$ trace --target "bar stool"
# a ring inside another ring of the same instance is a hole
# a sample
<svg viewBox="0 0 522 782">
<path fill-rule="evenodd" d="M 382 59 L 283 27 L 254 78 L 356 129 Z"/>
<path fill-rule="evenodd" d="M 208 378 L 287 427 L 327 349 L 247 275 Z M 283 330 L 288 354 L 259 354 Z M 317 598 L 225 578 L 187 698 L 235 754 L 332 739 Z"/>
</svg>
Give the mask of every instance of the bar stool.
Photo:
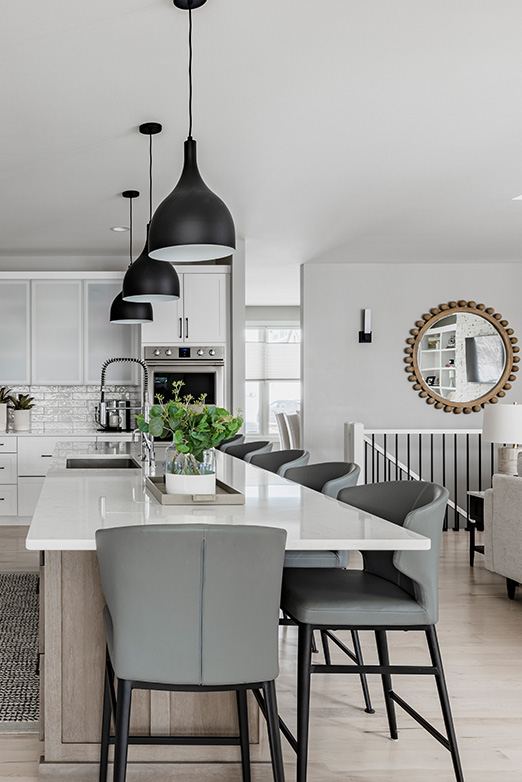
<svg viewBox="0 0 522 782">
<path fill-rule="evenodd" d="M 226 452 L 230 455 L 248 462 L 250 462 L 251 457 L 255 454 L 262 454 L 269 453 L 272 449 L 272 443 L 268 441 L 258 441 L 254 442 L 250 442 L 237 445 L 234 444 L 228 447 Z"/>
<path fill-rule="evenodd" d="M 105 529 L 96 531 L 96 543 L 102 586 L 107 603 L 103 614 L 107 644 L 107 653 L 101 743 L 100 782 L 106 782 L 109 744 L 115 743 L 114 782 L 125 782 L 128 744 L 189 744 L 240 745 L 243 780 L 249 782 L 250 772 L 246 691 L 251 689 L 260 700 L 260 689 L 265 694 L 262 700 L 267 719 L 274 781 L 284 782 L 274 681 L 278 674 L 278 617 L 281 580 L 286 532 L 275 528 L 226 525 L 182 524 L 137 526 Z M 200 692 L 236 691 L 239 737 L 201 737 L 129 736 L 131 698 L 135 689 Z M 110 736 L 111 715 L 115 715 L 115 737 Z M 114 691 L 114 676 L 117 681 L 117 698 Z"/>
<path fill-rule="evenodd" d="M 288 450 L 290 447 L 290 439 L 288 425 L 285 413 L 281 412 L 275 412 L 275 418 L 278 429 L 280 441 L 280 448 L 283 450 Z"/>
<path fill-rule="evenodd" d="M 245 435 L 238 434 L 233 437 L 223 441 L 221 443 L 217 448 L 225 453 L 230 445 L 238 445 L 243 443 L 245 439 Z"/>
<path fill-rule="evenodd" d="M 291 468 L 295 469 L 307 465 L 310 457 L 310 452 L 300 449 L 292 449 L 288 450 L 281 450 L 269 453 L 261 454 L 258 451 L 251 456 L 250 463 L 281 476 L 286 477 L 286 472 Z"/>
<path fill-rule="evenodd" d="M 360 467 L 352 462 L 326 462 L 308 465 L 301 467 L 290 467 L 285 474 L 285 478 L 337 499 L 342 489 L 356 486 L 360 472 Z M 350 551 L 332 551 L 320 550 L 304 551 L 288 550 L 285 554 L 284 568 L 348 568 Z M 343 651 L 350 656 L 353 661 L 359 665 L 363 664 L 362 650 L 358 633 L 354 629 L 351 633 L 353 647 L 353 651 L 343 644 Z M 360 675 L 366 713 L 375 713 L 371 703 L 369 688 L 366 675 Z M 328 636 L 326 631 L 322 630 L 320 634 L 325 661 L 328 666 L 331 661 Z M 315 645 L 312 638 L 312 649 L 316 651 Z M 287 624 L 286 619 L 279 623 Z"/>
<path fill-rule="evenodd" d="M 439 485 L 418 481 L 401 481 L 374 484 L 345 489 L 340 493 L 340 500 L 430 538 L 432 547 L 428 550 L 380 551 L 363 551 L 364 570 L 304 569 L 284 569 L 281 606 L 298 625 L 297 728 L 297 741 L 284 723 L 280 726 L 297 754 L 297 782 L 305 782 L 307 773 L 308 740 L 311 673 L 377 673 L 381 676 L 391 738 L 398 739 L 395 704 L 399 705 L 446 748 L 450 751 L 457 782 L 464 782 L 435 626 L 438 616 L 438 565 L 443 522 L 448 496 L 447 490 Z M 336 639 L 331 630 L 374 630 L 380 665 L 312 665 L 310 649 L 313 628 L 325 629 L 331 638 Z M 446 731 L 445 737 L 392 689 L 392 676 L 396 674 L 430 674 L 435 677 Z M 388 630 L 423 631 L 426 635 L 432 666 L 390 665 L 386 634 Z"/>
</svg>

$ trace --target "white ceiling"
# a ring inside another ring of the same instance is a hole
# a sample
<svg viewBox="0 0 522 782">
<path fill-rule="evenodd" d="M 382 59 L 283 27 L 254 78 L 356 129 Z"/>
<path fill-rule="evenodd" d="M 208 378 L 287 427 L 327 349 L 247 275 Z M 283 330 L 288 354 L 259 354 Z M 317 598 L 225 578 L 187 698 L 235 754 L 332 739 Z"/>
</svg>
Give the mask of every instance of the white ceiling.
<svg viewBox="0 0 522 782">
<path fill-rule="evenodd" d="M 234 216 L 238 234 L 246 239 L 248 304 L 295 303 L 298 297 L 297 264 L 308 261 L 452 262 L 517 261 L 522 258 L 522 201 L 510 200 L 522 192 L 522 2 L 515 0 L 210 0 L 194 13 L 195 77 L 194 136 L 198 142 L 200 168 L 206 183 L 226 201 Z M 161 200 L 178 180 L 186 131 L 186 69 L 187 13 L 174 8 L 171 0 L 75 0 L 0 0 L 0 108 L 0 269 L 65 268 L 72 263 L 99 269 L 121 269 L 129 235 L 109 231 L 109 226 L 128 223 L 128 205 L 119 194 L 129 187 L 143 192 L 136 206 L 136 253 L 141 250 L 148 211 L 147 184 L 148 139 L 138 133 L 137 126 L 148 119 L 162 122 L 165 130 L 155 141 L 155 201 Z"/>
</svg>

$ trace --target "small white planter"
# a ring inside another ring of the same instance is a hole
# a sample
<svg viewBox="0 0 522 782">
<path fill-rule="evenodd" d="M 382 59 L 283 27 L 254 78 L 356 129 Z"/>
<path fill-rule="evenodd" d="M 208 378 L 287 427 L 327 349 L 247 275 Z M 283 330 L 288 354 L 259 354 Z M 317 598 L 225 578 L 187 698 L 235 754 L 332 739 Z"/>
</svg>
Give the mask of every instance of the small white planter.
<svg viewBox="0 0 522 782">
<path fill-rule="evenodd" d="M 0 432 L 5 432 L 7 429 L 7 403 L 0 403 Z"/>
<path fill-rule="evenodd" d="M 198 494 L 215 494 L 216 480 L 215 473 L 203 475 L 182 475 L 169 473 L 165 473 L 166 494 L 187 494 L 191 495 Z"/>
<path fill-rule="evenodd" d="M 13 412 L 14 418 L 14 431 L 20 432 L 25 431 L 30 431 L 31 425 L 31 409 L 26 409 L 16 410 L 16 408 Z"/>
</svg>

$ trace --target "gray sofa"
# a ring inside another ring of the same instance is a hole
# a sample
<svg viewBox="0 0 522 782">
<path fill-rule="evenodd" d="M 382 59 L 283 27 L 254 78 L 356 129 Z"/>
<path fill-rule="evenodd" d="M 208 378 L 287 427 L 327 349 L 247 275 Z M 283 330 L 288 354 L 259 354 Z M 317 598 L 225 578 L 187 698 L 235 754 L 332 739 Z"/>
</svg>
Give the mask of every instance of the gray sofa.
<svg viewBox="0 0 522 782">
<path fill-rule="evenodd" d="M 516 587 L 522 582 L 522 477 L 496 474 L 493 478 L 492 489 L 486 490 L 484 498 L 484 528 L 485 562 L 487 569 L 506 578 L 508 595 L 509 599 L 514 599 Z"/>
</svg>

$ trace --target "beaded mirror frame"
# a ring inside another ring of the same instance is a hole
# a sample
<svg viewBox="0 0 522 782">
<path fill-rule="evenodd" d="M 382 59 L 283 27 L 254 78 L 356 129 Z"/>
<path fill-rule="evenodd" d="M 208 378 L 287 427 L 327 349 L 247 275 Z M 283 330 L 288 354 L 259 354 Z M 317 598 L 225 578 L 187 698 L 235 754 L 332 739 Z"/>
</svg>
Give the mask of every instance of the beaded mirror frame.
<svg viewBox="0 0 522 782">
<path fill-rule="evenodd" d="M 407 365 L 405 369 L 408 374 L 408 381 L 412 383 L 413 390 L 430 405 L 447 413 L 452 412 L 456 414 L 465 413 L 480 412 L 486 404 L 494 404 L 509 391 L 519 369 L 518 364 L 520 362 L 518 340 L 508 322 L 493 308 L 471 301 L 460 300 L 445 303 L 431 309 L 429 313 L 422 314 L 422 319 L 415 321 L 415 328 L 410 330 L 410 336 L 406 341 L 408 346 L 405 350 L 406 356 L 404 360 Z M 488 321 L 495 327 L 503 342 L 505 350 L 505 364 L 503 372 L 494 387 L 478 398 L 468 402 L 450 400 L 436 393 L 426 382 L 419 367 L 418 352 L 422 339 L 428 330 L 440 320 L 459 312 L 470 313 L 481 317 Z"/>
</svg>

